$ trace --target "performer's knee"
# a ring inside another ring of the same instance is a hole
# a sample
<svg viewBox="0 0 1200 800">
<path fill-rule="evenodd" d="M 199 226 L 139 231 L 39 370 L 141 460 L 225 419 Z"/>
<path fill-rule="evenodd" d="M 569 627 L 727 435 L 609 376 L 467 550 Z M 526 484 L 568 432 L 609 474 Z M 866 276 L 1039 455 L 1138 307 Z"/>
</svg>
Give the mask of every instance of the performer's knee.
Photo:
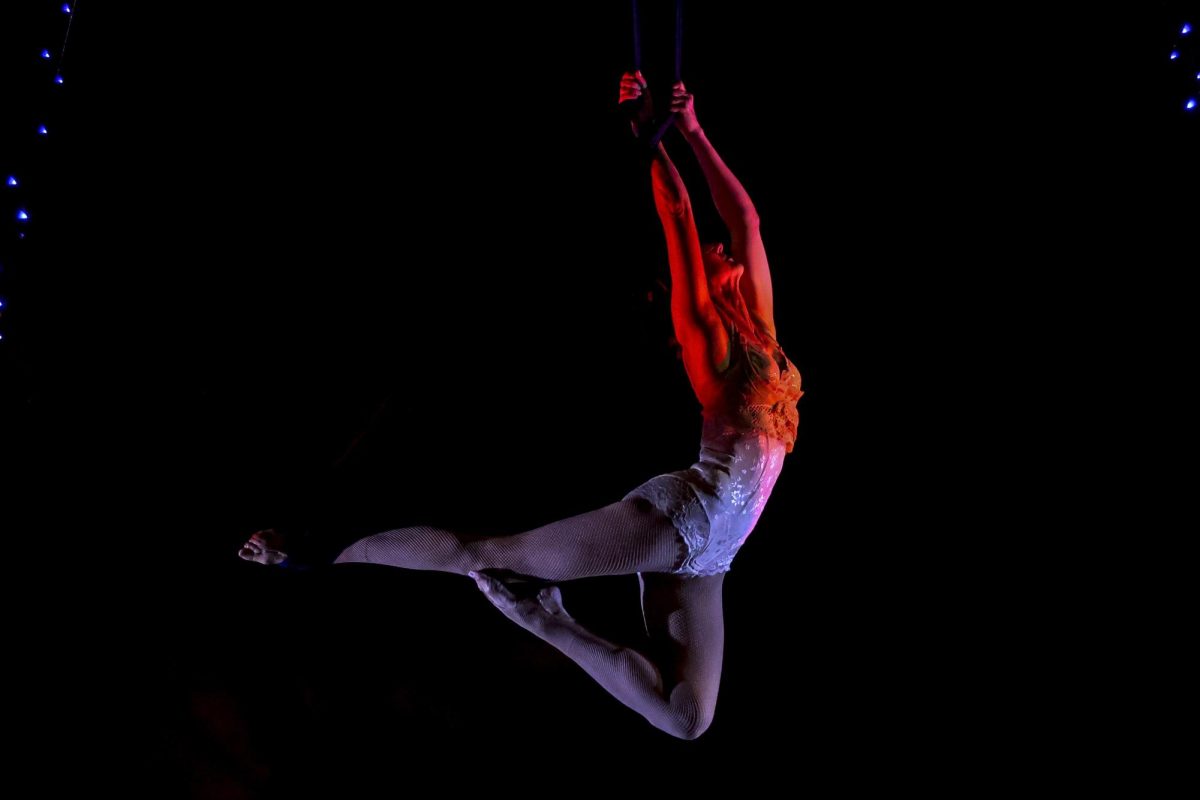
<svg viewBox="0 0 1200 800">
<path fill-rule="evenodd" d="M 673 712 L 669 725 L 664 730 L 679 739 L 693 740 L 702 735 L 712 725 L 715 709 L 715 698 L 710 701 L 697 697 L 692 692 L 683 702 L 678 696 L 672 696 L 670 703 Z M 676 695 L 681 690 L 677 686 Z"/>
</svg>

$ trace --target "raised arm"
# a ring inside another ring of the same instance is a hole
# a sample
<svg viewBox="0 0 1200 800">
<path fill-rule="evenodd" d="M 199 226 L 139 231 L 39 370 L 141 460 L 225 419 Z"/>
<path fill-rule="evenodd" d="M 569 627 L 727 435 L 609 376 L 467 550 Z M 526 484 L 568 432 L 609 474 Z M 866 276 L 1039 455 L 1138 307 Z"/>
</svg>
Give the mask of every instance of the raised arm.
<svg viewBox="0 0 1200 800">
<path fill-rule="evenodd" d="M 721 326 L 709 293 L 700 243 L 689 196 L 679 173 L 660 142 L 653 158 L 651 168 L 652 184 L 656 208 L 666 239 L 672 282 L 672 313 L 678 330 L 680 323 Z"/>
<path fill-rule="evenodd" d="M 725 163 L 707 137 L 696 117 L 692 95 L 687 92 L 683 82 L 674 84 L 671 110 L 676 113 L 676 126 L 692 148 L 707 182 L 715 205 L 731 236 L 731 255 L 747 269 L 741 285 L 748 307 L 768 326 L 770 335 L 775 336 L 773 309 L 773 291 L 769 267 L 759 228 L 759 217 L 754 205 L 741 183 Z"/>
<path fill-rule="evenodd" d="M 727 334 L 710 297 L 701 248 L 689 195 L 682 179 L 660 142 L 652 158 L 651 175 L 655 204 L 666 241 L 672 283 L 671 300 L 672 317 L 677 337 L 683 349 L 685 367 L 695 386 L 700 371 L 702 382 L 710 378 L 715 367 L 724 358 L 727 347 Z M 640 74 L 626 73 L 621 82 L 621 101 L 634 100 L 643 96 L 645 84 Z M 635 134 L 640 126 L 634 121 Z M 645 117 L 650 115 L 647 107 Z"/>
</svg>

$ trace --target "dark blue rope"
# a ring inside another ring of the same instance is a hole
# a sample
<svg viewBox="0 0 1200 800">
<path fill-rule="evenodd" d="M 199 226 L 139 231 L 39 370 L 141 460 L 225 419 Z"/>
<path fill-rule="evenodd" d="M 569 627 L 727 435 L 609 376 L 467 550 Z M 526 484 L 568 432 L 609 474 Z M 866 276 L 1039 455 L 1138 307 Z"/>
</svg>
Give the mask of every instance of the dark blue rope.
<svg viewBox="0 0 1200 800">
<path fill-rule="evenodd" d="M 683 0 L 676 0 L 675 39 L 675 82 L 679 82 L 681 78 L 682 52 Z M 670 113 L 648 143 L 651 150 L 655 149 L 669 128 L 673 125 L 676 115 L 675 113 Z"/>
<path fill-rule="evenodd" d="M 641 37 L 638 0 L 632 0 L 633 43 L 633 61 L 635 72 L 641 70 L 642 60 Z"/>
<path fill-rule="evenodd" d="M 681 76 L 683 33 L 682 35 L 683 21 L 683 0 L 676 0 L 675 43 L 674 81 L 678 82 L 682 80 Z"/>
</svg>

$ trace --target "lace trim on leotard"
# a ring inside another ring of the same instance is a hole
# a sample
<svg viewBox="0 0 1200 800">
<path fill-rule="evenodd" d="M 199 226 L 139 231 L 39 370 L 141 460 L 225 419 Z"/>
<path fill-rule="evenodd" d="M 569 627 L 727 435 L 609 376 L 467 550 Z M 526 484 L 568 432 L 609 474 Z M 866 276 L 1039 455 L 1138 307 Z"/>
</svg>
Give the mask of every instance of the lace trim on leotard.
<svg viewBox="0 0 1200 800">
<path fill-rule="evenodd" d="M 703 570 L 696 567 L 695 562 L 703 554 L 709 539 L 710 522 L 706 511 L 691 485 L 681 478 L 669 473 L 654 477 L 628 493 L 623 499 L 642 498 L 670 519 L 681 538 L 680 557 L 674 573 L 693 576 L 710 575 L 727 570 Z"/>
</svg>

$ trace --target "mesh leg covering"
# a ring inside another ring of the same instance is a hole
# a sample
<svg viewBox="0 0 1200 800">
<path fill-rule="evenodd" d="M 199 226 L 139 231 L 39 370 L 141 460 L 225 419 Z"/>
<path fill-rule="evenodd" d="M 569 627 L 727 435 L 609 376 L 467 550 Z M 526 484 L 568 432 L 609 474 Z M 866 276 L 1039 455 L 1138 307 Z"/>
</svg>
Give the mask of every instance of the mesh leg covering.
<svg viewBox="0 0 1200 800">
<path fill-rule="evenodd" d="M 682 540 L 668 518 L 642 499 L 629 499 L 515 535 L 472 539 L 441 528 L 421 526 L 392 530 L 365 537 L 346 548 L 334 563 L 373 563 L 418 570 L 435 570 L 464 574 L 470 570 L 502 569 L 551 581 L 640 572 L 671 572 L 682 562 L 686 551 Z"/>
</svg>

